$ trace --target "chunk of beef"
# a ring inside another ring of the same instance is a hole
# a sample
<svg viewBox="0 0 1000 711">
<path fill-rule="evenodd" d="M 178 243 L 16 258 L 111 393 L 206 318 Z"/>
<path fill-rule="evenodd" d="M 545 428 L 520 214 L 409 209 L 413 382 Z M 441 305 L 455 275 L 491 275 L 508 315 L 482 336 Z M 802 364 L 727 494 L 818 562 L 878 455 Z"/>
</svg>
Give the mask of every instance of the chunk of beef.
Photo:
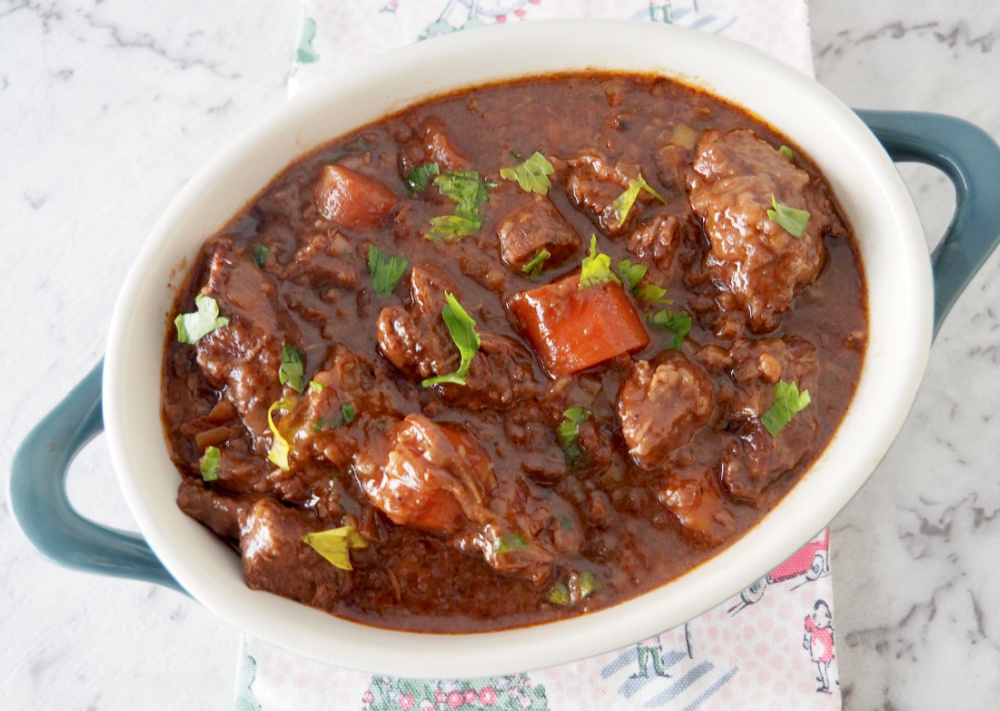
<svg viewBox="0 0 1000 711">
<path fill-rule="evenodd" d="M 185 477 L 179 486 L 177 500 L 179 508 L 187 515 L 203 524 L 220 536 L 235 542 L 239 539 L 240 529 L 240 512 L 249 505 L 247 500 L 220 493 L 201 482 Z"/>
<path fill-rule="evenodd" d="M 479 551 L 490 566 L 540 582 L 550 575 L 558 553 L 574 553 L 582 543 L 582 534 L 572 506 L 549 491 L 537 490 L 521 477 L 505 476 L 499 480 L 488 454 L 470 435 L 450 425 L 437 425 L 422 415 L 413 414 L 372 439 L 368 447 L 355 457 L 355 470 L 362 488 L 374 504 L 396 524 L 416 527 L 445 535 L 453 546 L 465 552 Z"/>
<path fill-rule="evenodd" d="M 325 526 L 310 513 L 283 506 L 273 498 L 263 498 L 241 509 L 239 518 L 240 536 L 239 543 L 242 554 L 243 570 L 246 583 L 251 589 L 272 592 L 323 609 L 332 610 L 340 597 L 351 588 L 351 573 L 331 564 L 302 540 L 305 534 L 323 531 L 331 526 Z"/>
<path fill-rule="evenodd" d="M 502 256 L 505 262 L 519 271 L 544 249 L 550 254 L 544 261 L 544 268 L 558 266 L 579 250 L 583 241 L 572 226 L 560 213 L 547 197 L 534 194 L 527 203 L 505 216 L 498 226 L 497 231 Z"/>
<path fill-rule="evenodd" d="M 692 173 L 689 178 L 690 203 L 694 211 L 702 217 L 711 248 L 703 265 L 706 274 L 720 287 L 736 296 L 736 306 L 745 312 L 750 329 L 757 334 L 776 329 L 779 315 L 788 310 L 795 295 L 817 278 L 825 261 L 823 234 L 831 225 L 839 224 L 832 204 L 819 189 L 817 180 L 788 160 L 751 130 L 742 129 L 728 132 L 707 131 L 698 142 Z M 772 195 L 780 204 L 809 212 L 810 216 L 801 238 L 796 238 L 766 215 L 772 207 Z"/>
<path fill-rule="evenodd" d="M 734 531 L 735 517 L 732 507 L 720 488 L 716 475 L 710 468 L 693 466 L 668 472 L 658 495 L 660 501 L 697 540 L 713 545 L 723 542 Z"/>
<path fill-rule="evenodd" d="M 271 497 L 236 497 L 221 493 L 192 480 L 186 480 L 179 486 L 178 505 L 184 513 L 205 525 L 222 537 L 237 542 L 242 553 L 243 571 L 247 585 L 252 589 L 273 592 L 324 609 L 331 609 L 343 593 L 350 589 L 351 581 L 350 574 L 332 565 L 301 540 L 304 534 L 329 529 L 308 512 L 285 507 Z"/>
<path fill-rule="evenodd" d="M 675 255 L 683 239 L 681 220 L 674 215 L 657 215 L 641 225 L 629 235 L 627 246 L 630 252 L 647 264 L 653 264 L 665 276 L 671 275 Z"/>
<path fill-rule="evenodd" d="M 441 314 L 447 292 L 460 299 L 455 283 L 437 266 L 426 264 L 413 266 L 411 273 L 412 304 L 409 309 L 399 305 L 387 307 L 380 312 L 377 324 L 377 337 L 380 350 L 395 367 L 412 379 L 420 380 L 456 371 L 460 365 L 461 354 L 451 338 Z M 465 385 L 446 384 L 437 386 L 444 400 L 453 405 L 471 409 L 508 408 L 534 387 L 530 354 L 514 340 L 480 330 L 480 349 L 471 362 Z"/>
<path fill-rule="evenodd" d="M 460 355 L 452 341 L 440 313 L 446 303 L 445 292 L 457 295 L 457 287 L 452 279 L 439 267 L 429 264 L 419 264 L 412 267 L 410 283 L 412 304 L 409 309 L 399 306 L 385 307 L 380 313 L 377 324 L 378 343 L 383 354 L 394 366 L 409 377 L 416 379 L 422 379 L 453 371 L 459 365 Z"/>
<path fill-rule="evenodd" d="M 401 174 L 404 179 L 413 169 L 425 164 L 437 163 L 441 172 L 468 169 L 473 168 L 472 163 L 449 135 L 443 121 L 439 117 L 431 116 L 423 121 L 415 130 L 414 137 L 402 146 L 399 157 Z"/>
<path fill-rule="evenodd" d="M 265 455 L 270 447 L 270 436 L 267 418 L 268 407 L 281 397 L 282 388 L 278 376 L 281 363 L 281 348 L 287 337 L 291 343 L 298 340 L 298 328 L 280 305 L 276 284 L 245 255 L 232 250 L 225 244 L 219 244 L 211 260 L 208 281 L 202 292 L 217 300 L 221 314 L 229 319 L 229 324 L 211 332 L 197 342 L 197 361 L 211 384 L 219 389 L 225 387 L 225 393 L 236 408 L 253 438 L 255 451 Z"/>
<path fill-rule="evenodd" d="M 386 425 L 400 418 L 409 405 L 392 385 L 385 366 L 352 352 L 345 346 L 338 344 L 333 349 L 322 369 L 313 376 L 312 381 L 317 385 L 310 385 L 287 421 L 292 437 L 292 460 L 304 460 L 314 455 L 325 458 L 341 471 L 345 470 L 365 439 L 368 426 Z"/>
<path fill-rule="evenodd" d="M 619 221 L 613 202 L 628 188 L 631 181 L 640 176 L 640 165 L 622 162 L 612 166 L 607 160 L 595 155 L 584 155 L 567 161 L 568 169 L 565 185 L 568 196 L 577 208 L 587 211 L 597 226 L 608 236 L 617 236 L 625 233 L 636 223 L 640 205 L 656 199 L 645 191 L 640 191 L 635 204 L 623 222 Z"/>
<path fill-rule="evenodd" d="M 391 189 L 379 180 L 339 165 L 325 165 L 314 188 L 314 198 L 317 210 L 323 218 L 349 229 L 374 229 L 382 224 L 399 199 Z"/>
<path fill-rule="evenodd" d="M 800 391 L 809 390 L 816 397 L 819 367 L 814 346 L 805 340 L 792 338 L 780 339 L 769 338 L 759 340 L 739 339 L 730 350 L 735 394 L 726 405 L 726 414 L 733 437 L 721 462 L 721 475 L 724 486 L 737 499 L 754 502 L 763 490 L 783 474 L 800 464 L 812 449 L 819 434 L 818 406 L 814 403 L 797 413 L 776 436 L 771 436 L 759 419 L 774 403 L 774 385 L 782 381 L 796 384 Z"/>
<path fill-rule="evenodd" d="M 335 230 L 329 230 L 311 238 L 304 246 L 297 250 L 288 264 L 275 269 L 275 274 L 284 280 L 288 280 L 317 289 L 337 288 L 348 289 L 355 287 L 360 280 L 359 261 L 353 253 L 351 243 L 341 234 Z"/>
<path fill-rule="evenodd" d="M 680 351 L 669 351 L 655 367 L 645 360 L 635 362 L 620 389 L 618 399 L 618 410 L 623 434 L 631 455 L 640 466 L 648 469 L 656 467 L 668 459 L 673 451 L 687 444 L 697 430 L 708 423 L 713 413 L 713 388 L 706 374 L 700 366 L 691 362 Z"/>
</svg>

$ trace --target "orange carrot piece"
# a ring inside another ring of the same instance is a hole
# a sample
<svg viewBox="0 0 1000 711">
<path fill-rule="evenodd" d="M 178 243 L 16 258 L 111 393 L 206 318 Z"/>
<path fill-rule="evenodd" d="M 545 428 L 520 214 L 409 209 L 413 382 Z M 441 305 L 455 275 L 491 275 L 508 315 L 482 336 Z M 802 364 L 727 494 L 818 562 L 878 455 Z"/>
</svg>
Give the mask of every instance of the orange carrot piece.
<svg viewBox="0 0 1000 711">
<path fill-rule="evenodd" d="M 372 228 L 379 226 L 384 220 L 394 205 L 398 202 L 398 198 L 392 190 L 379 180 L 350 169 L 335 165 L 326 165 L 315 186 L 314 197 L 317 209 L 323 217 L 349 229 Z"/>
<path fill-rule="evenodd" d="M 521 331 L 530 342 L 543 366 L 552 374 L 558 376 L 572 374 L 622 354 L 638 351 L 648 345 L 650 339 L 643 323 L 621 285 L 610 283 L 579 290 L 579 275 L 575 274 L 565 279 L 511 297 L 509 306 Z"/>
</svg>

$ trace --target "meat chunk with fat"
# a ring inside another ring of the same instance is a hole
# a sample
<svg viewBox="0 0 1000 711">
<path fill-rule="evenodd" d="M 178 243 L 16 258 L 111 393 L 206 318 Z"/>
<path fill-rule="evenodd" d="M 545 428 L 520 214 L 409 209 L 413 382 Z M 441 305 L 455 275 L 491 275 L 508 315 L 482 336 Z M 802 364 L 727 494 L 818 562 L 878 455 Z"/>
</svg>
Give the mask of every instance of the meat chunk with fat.
<svg viewBox="0 0 1000 711">
<path fill-rule="evenodd" d="M 705 272 L 719 287 L 732 293 L 754 333 L 766 333 L 777 327 L 779 316 L 788 310 L 794 297 L 817 278 L 825 262 L 824 231 L 840 224 L 832 204 L 819 188 L 818 180 L 788 160 L 772 146 L 747 128 L 728 132 L 706 131 L 697 144 L 693 170 L 688 179 L 690 206 L 703 220 L 710 244 L 703 266 Z M 810 213 L 802 238 L 796 238 L 768 216 L 773 197 L 780 204 Z"/>
<path fill-rule="evenodd" d="M 773 437 L 759 419 L 774 403 L 775 385 L 780 382 L 795 383 L 800 391 L 809 390 L 814 400 L 821 395 L 817 391 L 819 367 L 815 347 L 806 340 L 794 338 L 767 338 L 758 340 L 740 339 L 730 349 L 735 393 L 726 405 L 726 414 L 733 437 L 721 461 L 721 480 L 730 494 L 741 500 L 754 502 L 765 489 L 782 475 L 800 464 L 812 449 L 820 433 L 818 406 L 814 403 L 794 415 L 789 423 Z"/>
<path fill-rule="evenodd" d="M 383 308 L 377 320 L 377 339 L 381 352 L 397 369 L 414 380 L 421 380 L 457 371 L 461 361 L 461 354 L 452 339 L 442 316 L 446 293 L 461 298 L 452 279 L 437 266 L 419 263 L 411 271 L 411 307 L 396 305 Z M 445 384 L 438 386 L 443 399 L 453 405 L 470 409 L 505 408 L 511 407 L 534 387 L 531 355 L 514 340 L 477 329 L 480 336 L 480 348 L 470 365 L 465 385 Z"/>
<path fill-rule="evenodd" d="M 651 469 L 665 462 L 675 450 L 687 444 L 696 432 L 710 422 L 714 409 L 712 384 L 700 365 L 690 362 L 684 354 L 678 351 L 669 351 L 654 365 L 646 361 L 635 362 L 620 389 L 618 397 L 618 412 L 625 441 L 634 460 L 642 467 Z"/>
<path fill-rule="evenodd" d="M 345 236 L 333 229 L 314 236 L 303 246 L 297 250 L 288 264 L 274 268 L 276 275 L 280 278 L 319 289 L 331 288 L 350 289 L 356 286 L 360 280 L 358 261 L 352 251 L 352 246 Z"/>
<path fill-rule="evenodd" d="M 545 268 L 558 266 L 580 249 L 582 240 L 570 223 L 560 213 L 547 197 L 533 194 L 527 203 L 511 212 L 502 219 L 497 229 L 501 253 L 505 262 L 514 268 L 520 270 L 544 250 L 549 253 L 543 264 Z"/>
<path fill-rule="evenodd" d="M 371 439 L 369 446 L 355 457 L 355 469 L 360 484 L 372 503 L 396 524 L 428 530 L 445 536 L 453 547 L 466 552 L 479 552 L 488 564 L 498 570 L 514 573 L 539 583 L 550 576 L 558 554 L 573 554 L 582 543 L 582 532 L 573 507 L 553 493 L 536 488 L 521 476 L 506 475 L 498 478 L 488 453 L 467 433 L 451 425 L 435 424 L 423 415 L 413 414 Z"/>
<path fill-rule="evenodd" d="M 359 453 L 355 461 L 355 469 L 363 490 L 371 501 L 395 523 L 454 536 L 466 525 L 481 526 L 489 521 L 487 497 L 497 485 L 491 460 L 484 450 L 467 434 L 447 426 L 437 425 L 422 415 L 412 414 L 374 438 L 369 447 Z"/>
<path fill-rule="evenodd" d="M 295 342 L 298 338 L 298 328 L 280 304 L 276 284 L 245 255 L 219 244 L 210 262 L 208 281 L 202 292 L 217 301 L 221 314 L 230 320 L 228 325 L 214 330 L 197 342 L 197 362 L 213 387 L 223 388 L 252 436 L 255 450 L 265 456 L 271 444 L 266 410 L 281 397 L 282 389 L 278 376 L 281 363 L 281 349 L 286 337 Z"/>
</svg>

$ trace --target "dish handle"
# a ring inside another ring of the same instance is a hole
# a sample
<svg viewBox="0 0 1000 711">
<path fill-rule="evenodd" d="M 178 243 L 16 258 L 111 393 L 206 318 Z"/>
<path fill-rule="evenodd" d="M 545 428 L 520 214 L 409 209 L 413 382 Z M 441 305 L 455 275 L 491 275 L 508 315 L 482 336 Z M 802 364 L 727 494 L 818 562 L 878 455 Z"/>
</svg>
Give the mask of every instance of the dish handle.
<svg viewBox="0 0 1000 711">
<path fill-rule="evenodd" d="M 856 110 L 895 162 L 918 162 L 930 165 L 944 172 L 954 185 L 956 192 L 956 211 L 942 239 L 931 255 L 934 284 L 934 334 L 935 338 L 950 309 L 1000 241 L 1000 148 L 985 131 L 962 119 L 933 113 L 892 111 Z"/>
<path fill-rule="evenodd" d="M 83 379 L 25 438 L 14 457 L 11 471 L 10 498 L 15 518 L 28 539 L 42 554 L 59 565 L 78 570 L 157 583 L 181 592 L 186 592 L 168 572 L 141 536 L 99 525 L 81 516 L 70 504 L 66 490 L 66 478 L 70 464 L 83 447 L 103 430 L 101 386 L 103 359 Z"/>
</svg>

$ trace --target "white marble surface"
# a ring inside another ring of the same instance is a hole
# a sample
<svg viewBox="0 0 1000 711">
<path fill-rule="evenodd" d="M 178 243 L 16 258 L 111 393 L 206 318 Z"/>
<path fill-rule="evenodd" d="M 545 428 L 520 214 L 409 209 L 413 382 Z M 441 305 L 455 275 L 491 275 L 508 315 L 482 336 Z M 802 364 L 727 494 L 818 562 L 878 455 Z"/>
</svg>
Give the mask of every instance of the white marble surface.
<svg viewBox="0 0 1000 711">
<path fill-rule="evenodd" d="M 296 0 L 175 0 L 165 3 L 106 0 L 0 0 L 0 235 L 6 256 L 0 286 L 3 319 L 0 373 L 6 405 L 0 412 L 0 470 L 7 473 L 17 442 L 100 358 L 116 292 L 145 235 L 179 188 L 221 144 L 282 101 L 299 18 Z M 1000 331 L 1000 257 L 992 258 L 952 312 L 932 352 L 924 386 L 903 432 L 866 487 L 834 521 L 832 537 L 838 655 L 846 709 L 995 708 L 1000 690 L 1000 579 L 993 561 L 1000 556 L 1000 475 L 997 467 Z M 238 633 L 186 598 L 150 585 L 65 571 L 41 559 L 15 530 L 5 487 L 0 494 L 0 631 L 0 707 L 14 709 L 215 709 L 230 708 Z M 817 78 L 854 107 L 935 110 L 970 119 L 1000 139 L 1000 5 L 993 0 L 885 0 L 811 0 Z M 100 439 L 79 458 L 71 476 L 71 496 L 83 512 L 105 523 L 132 528 Z M 949 185 L 929 169 L 904 170 L 932 241 L 944 230 L 954 201 Z"/>
</svg>

